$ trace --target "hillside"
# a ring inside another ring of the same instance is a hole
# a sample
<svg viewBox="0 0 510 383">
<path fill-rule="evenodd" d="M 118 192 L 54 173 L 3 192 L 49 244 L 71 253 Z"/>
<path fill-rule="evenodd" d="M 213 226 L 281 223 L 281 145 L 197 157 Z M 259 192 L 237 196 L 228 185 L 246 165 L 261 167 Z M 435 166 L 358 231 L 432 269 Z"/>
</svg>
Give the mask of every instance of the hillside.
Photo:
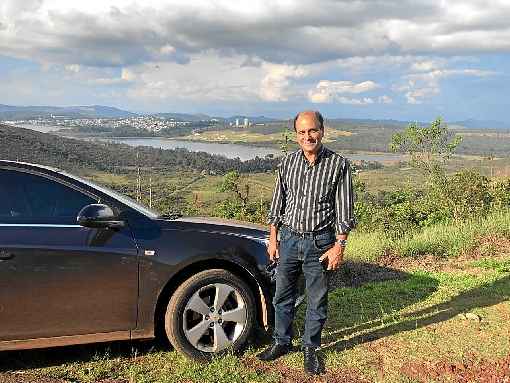
<svg viewBox="0 0 510 383">
<path fill-rule="evenodd" d="M 53 166 L 68 170 L 86 169 L 90 170 L 117 171 L 136 166 L 175 170 L 180 169 L 186 169 L 211 172 L 221 174 L 229 170 L 234 169 L 240 172 L 263 172 L 276 168 L 277 159 L 255 159 L 243 162 L 238 159 L 230 159 L 219 156 L 214 156 L 204 152 L 190 152 L 184 149 L 168 150 L 146 147 L 133 148 L 127 145 L 104 142 L 86 142 L 21 128 L 0 124 L 0 159 L 30 162 Z"/>
<path fill-rule="evenodd" d="M 99 105 L 83 106 L 58 107 L 54 106 L 20 106 L 4 105 L 0 104 L 0 120 L 14 120 L 27 119 L 48 118 L 53 115 L 68 118 L 124 118 L 136 116 L 137 114 L 119 109 L 114 107 L 104 106 Z"/>
</svg>

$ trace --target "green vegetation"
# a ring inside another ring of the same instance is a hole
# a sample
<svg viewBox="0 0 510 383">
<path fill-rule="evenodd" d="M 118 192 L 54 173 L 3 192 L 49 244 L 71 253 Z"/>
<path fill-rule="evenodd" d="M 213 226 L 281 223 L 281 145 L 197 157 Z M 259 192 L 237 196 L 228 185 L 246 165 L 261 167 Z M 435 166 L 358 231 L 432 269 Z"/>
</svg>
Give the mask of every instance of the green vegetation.
<svg viewBox="0 0 510 383">
<path fill-rule="evenodd" d="M 501 238 L 510 237 L 510 208 L 500 211 L 496 211 L 486 216 L 466 221 L 456 222 L 446 222 L 428 226 L 418 231 L 412 231 L 403 235 L 399 238 L 392 238 L 384 230 L 357 230 L 352 233 L 349 239 L 349 250 L 361 260 L 374 261 L 388 254 L 407 257 L 417 257 L 425 255 L 433 255 L 437 257 L 456 257 L 468 253 L 478 246 L 483 239 L 493 235 Z M 496 251 L 493 245 L 486 248 L 480 248 L 484 255 L 492 255 Z"/>
<path fill-rule="evenodd" d="M 449 223 L 443 223 L 431 226 L 413 235 L 407 235 L 392 245 L 392 247 L 396 253 L 402 256 L 417 256 L 431 254 L 438 256 L 458 256 L 469 251 L 478 244 L 480 240 L 489 236 L 494 235 L 500 237 L 510 237 L 510 209 L 506 209 L 505 211 L 495 212 L 483 218 L 477 218 L 467 221 Z"/>
</svg>

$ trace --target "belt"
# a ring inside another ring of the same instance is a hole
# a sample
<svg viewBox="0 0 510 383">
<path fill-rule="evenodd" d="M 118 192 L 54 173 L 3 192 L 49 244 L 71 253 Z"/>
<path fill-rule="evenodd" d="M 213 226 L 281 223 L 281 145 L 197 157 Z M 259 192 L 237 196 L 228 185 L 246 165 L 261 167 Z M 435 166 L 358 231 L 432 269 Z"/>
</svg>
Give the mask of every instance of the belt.
<svg viewBox="0 0 510 383">
<path fill-rule="evenodd" d="M 330 227 L 327 227 L 323 229 L 317 231 L 301 232 L 295 230 L 290 227 L 290 226 L 286 225 L 282 225 L 282 229 L 283 228 L 289 231 L 292 235 L 297 236 L 301 238 L 309 238 L 313 239 L 317 236 L 328 232 L 334 233 L 334 229 Z"/>
</svg>

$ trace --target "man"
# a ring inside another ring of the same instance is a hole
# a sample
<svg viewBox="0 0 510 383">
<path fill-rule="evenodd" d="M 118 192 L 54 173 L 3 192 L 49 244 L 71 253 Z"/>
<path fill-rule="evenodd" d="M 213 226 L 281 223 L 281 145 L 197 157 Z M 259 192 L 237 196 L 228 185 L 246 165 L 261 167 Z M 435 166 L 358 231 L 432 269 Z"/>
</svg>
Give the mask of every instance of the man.
<svg viewBox="0 0 510 383">
<path fill-rule="evenodd" d="M 316 351 L 321 342 L 321 333 L 327 314 L 328 271 L 335 270 L 341 265 L 349 231 L 355 227 L 355 220 L 353 210 L 353 194 L 350 164 L 346 159 L 323 146 L 321 142 L 324 135 L 324 124 L 322 114 L 314 111 L 306 111 L 298 114 L 294 120 L 294 128 L 300 149 L 284 158 L 279 168 L 269 216 L 270 230 L 268 253 L 271 262 L 279 260 L 274 300 L 275 318 L 274 340 L 272 345 L 257 356 L 264 361 L 274 360 L 289 352 L 291 348 L 292 326 L 297 289 L 296 283 L 300 272 L 304 273 L 307 292 L 307 306 L 304 335 L 302 340 L 305 372 L 315 375 L 321 373 Z M 276 239 L 279 231 L 280 242 Z"/>
</svg>

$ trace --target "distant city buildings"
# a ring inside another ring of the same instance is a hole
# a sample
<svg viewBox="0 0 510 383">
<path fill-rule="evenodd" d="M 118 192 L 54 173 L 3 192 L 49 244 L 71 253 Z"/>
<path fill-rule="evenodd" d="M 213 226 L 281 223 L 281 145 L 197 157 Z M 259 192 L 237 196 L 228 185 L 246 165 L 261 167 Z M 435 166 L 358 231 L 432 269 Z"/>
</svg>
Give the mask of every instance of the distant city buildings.
<svg viewBox="0 0 510 383">
<path fill-rule="evenodd" d="M 5 121 L 7 123 L 13 125 L 22 125 L 24 124 L 45 126 L 44 125 L 61 127 L 61 129 L 79 127 L 103 127 L 112 129 L 128 127 L 157 133 L 165 129 L 172 129 L 180 127 L 193 126 L 212 126 L 218 124 L 218 120 L 214 119 L 201 121 L 186 121 L 152 115 L 146 116 L 139 116 L 127 118 L 70 118 L 67 116 L 59 116 L 51 115 L 51 117 L 34 119 Z"/>
<path fill-rule="evenodd" d="M 172 129 L 184 127 L 192 127 L 203 128 L 220 125 L 228 126 L 238 128 L 247 128 L 253 125 L 265 125 L 262 123 L 255 123 L 251 121 L 247 117 L 237 118 L 233 121 L 227 122 L 216 118 L 212 118 L 207 120 L 193 121 L 155 115 L 138 116 L 126 118 L 73 118 L 68 116 L 56 115 L 51 115 L 50 117 L 33 119 L 4 121 L 13 125 L 32 125 L 49 126 L 64 129 L 69 129 L 81 127 L 114 129 L 121 128 L 132 128 L 157 133 L 167 129 Z"/>
<path fill-rule="evenodd" d="M 249 120 L 248 118 L 244 118 L 243 122 L 244 123 L 240 124 L 240 120 L 241 119 L 237 118 L 235 119 L 235 123 L 231 122 L 230 121 L 229 126 L 239 128 L 247 128 L 252 124 Z"/>
</svg>

